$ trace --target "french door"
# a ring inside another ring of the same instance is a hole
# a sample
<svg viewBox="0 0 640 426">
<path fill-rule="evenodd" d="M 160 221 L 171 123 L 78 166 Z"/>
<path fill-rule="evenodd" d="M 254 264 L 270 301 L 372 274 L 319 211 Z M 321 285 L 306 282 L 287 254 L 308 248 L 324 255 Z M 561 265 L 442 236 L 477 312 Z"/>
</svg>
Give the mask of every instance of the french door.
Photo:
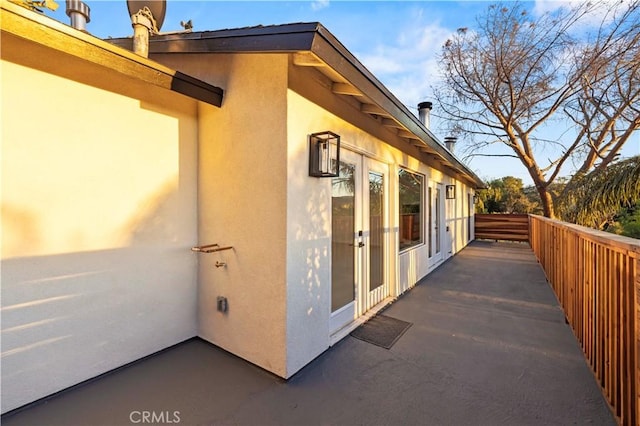
<svg viewBox="0 0 640 426">
<path fill-rule="evenodd" d="M 443 258 L 443 252 L 442 248 L 444 243 L 443 233 L 444 221 L 444 202 L 443 185 L 439 183 L 431 183 L 428 188 L 429 198 L 429 257 L 432 263 L 440 262 Z"/>
<path fill-rule="evenodd" d="M 346 150 L 341 150 L 340 176 L 332 179 L 332 253 L 331 318 L 330 329 L 332 333 L 347 325 L 380 302 L 389 295 L 388 211 L 388 166 L 372 159 Z"/>
</svg>

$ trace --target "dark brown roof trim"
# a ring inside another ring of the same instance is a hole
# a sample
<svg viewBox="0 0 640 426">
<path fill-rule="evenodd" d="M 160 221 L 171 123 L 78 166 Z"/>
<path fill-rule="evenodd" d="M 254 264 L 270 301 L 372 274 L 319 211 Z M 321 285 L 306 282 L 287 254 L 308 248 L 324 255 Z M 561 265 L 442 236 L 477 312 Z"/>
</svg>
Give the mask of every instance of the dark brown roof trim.
<svg viewBox="0 0 640 426">
<path fill-rule="evenodd" d="M 310 50 L 319 24 L 315 23 L 301 23 L 275 26 L 261 26 L 232 29 L 152 36 L 149 43 L 149 54 L 172 53 L 230 53 L 253 52 L 292 52 Z M 132 43 L 132 37 L 106 40 L 111 43 L 127 49 L 131 49 Z"/>
<path fill-rule="evenodd" d="M 484 183 L 478 176 L 440 144 L 435 135 L 420 122 L 418 118 L 383 85 L 331 32 L 318 22 L 262 26 L 157 36 L 151 37 L 149 54 L 178 53 L 240 53 L 291 52 L 310 51 L 341 75 L 359 90 L 393 117 L 408 130 L 425 142 L 425 148 L 462 173 L 475 187 L 483 187 Z M 131 48 L 131 38 L 110 39 L 109 42 L 127 48 Z"/>
<path fill-rule="evenodd" d="M 322 49 L 317 45 L 313 51 L 324 61 L 338 71 L 382 108 L 387 111 L 410 131 L 424 141 L 428 141 L 427 145 L 434 153 L 453 165 L 456 169 L 460 170 L 470 178 L 474 185 L 480 188 L 485 186 L 484 182 L 478 176 L 440 144 L 435 135 L 420 122 L 419 118 L 409 111 L 407 107 L 394 95 L 338 40 L 323 26 L 318 23 L 318 34 L 332 47 L 337 51 L 346 62 L 338 60 L 332 60 L 330 55 L 323 55 Z M 345 69 L 342 73 L 340 68 L 346 68 L 350 65 L 372 85 L 377 89 L 382 96 L 375 96 L 373 91 L 361 88 L 363 84 L 350 80 L 350 73 Z"/>
<path fill-rule="evenodd" d="M 32 12 L 21 6 L 4 1 L 1 3 L 2 15 L 0 25 L 2 33 L 9 36 L 14 36 L 49 49 L 54 50 L 77 59 L 93 63 L 106 69 L 146 83 L 179 93 L 212 105 L 220 107 L 222 103 L 223 93 L 222 89 L 185 74 L 178 72 L 156 62 L 120 48 L 40 14 Z"/>
</svg>

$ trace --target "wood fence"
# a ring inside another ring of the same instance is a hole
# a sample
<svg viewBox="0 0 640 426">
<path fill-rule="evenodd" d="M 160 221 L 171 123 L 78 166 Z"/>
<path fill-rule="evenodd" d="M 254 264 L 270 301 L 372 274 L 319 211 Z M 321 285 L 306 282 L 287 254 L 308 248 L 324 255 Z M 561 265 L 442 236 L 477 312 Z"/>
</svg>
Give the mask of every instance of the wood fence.
<svg viewBox="0 0 640 426">
<path fill-rule="evenodd" d="M 504 240 L 511 241 L 529 241 L 529 220 L 527 214 L 475 214 L 475 239 L 481 239 Z"/>
<path fill-rule="evenodd" d="M 635 425 L 639 419 L 639 370 L 640 365 L 639 336 L 640 312 L 638 303 L 640 286 L 640 241 L 610 234 L 534 215 L 530 217 L 530 244 L 546 274 L 547 278 L 555 292 L 569 322 L 600 385 L 620 424 L 625 425 Z"/>
</svg>

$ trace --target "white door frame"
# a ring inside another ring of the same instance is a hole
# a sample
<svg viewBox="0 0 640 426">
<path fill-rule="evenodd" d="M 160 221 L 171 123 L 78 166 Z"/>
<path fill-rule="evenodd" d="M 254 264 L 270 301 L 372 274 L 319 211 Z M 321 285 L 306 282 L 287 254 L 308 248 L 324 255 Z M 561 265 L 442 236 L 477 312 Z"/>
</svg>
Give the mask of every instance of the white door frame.
<svg viewBox="0 0 640 426">
<path fill-rule="evenodd" d="M 357 319 L 383 300 L 390 294 L 390 259 L 389 228 L 389 165 L 346 149 L 341 149 L 341 162 L 355 165 L 354 182 L 354 228 L 353 232 L 354 264 L 354 300 L 332 312 L 330 316 L 330 334 L 333 334 L 352 323 Z M 383 250 L 383 284 L 372 291 L 369 290 L 369 269 L 371 262 L 370 248 L 371 240 L 369 209 L 370 203 L 369 186 L 370 172 L 383 176 L 383 236 L 382 240 Z"/>
<path fill-rule="evenodd" d="M 359 271 L 360 263 L 358 254 L 362 243 L 361 238 L 358 234 L 358 230 L 362 229 L 362 185 L 362 156 L 347 150 L 342 149 L 340 153 L 340 159 L 341 163 L 351 164 L 355 167 L 353 178 L 353 193 L 354 197 L 353 204 L 353 230 L 351 230 L 351 242 L 348 244 L 353 248 L 354 258 L 353 273 L 354 297 L 352 301 L 330 313 L 330 334 L 333 334 L 348 325 L 356 318 L 357 308 L 357 302 L 360 297 L 359 293 L 361 274 Z M 334 269 L 334 265 L 331 261 L 331 274 L 333 277 Z M 331 222 L 333 227 L 334 216 L 332 212 Z M 332 234 L 332 250 L 335 236 Z M 332 186 L 332 206 L 333 204 L 333 191 L 335 190 Z M 331 287 L 333 291 L 334 284 L 332 281 Z M 333 301 L 333 293 L 330 300 Z M 343 169 L 340 165 L 338 169 Z M 333 178 L 332 183 L 336 180 Z"/>
<path fill-rule="evenodd" d="M 442 261 L 444 258 L 443 252 L 446 245 L 445 230 L 446 223 L 445 216 L 446 212 L 444 194 L 444 185 L 439 182 L 430 181 L 428 186 L 430 195 L 429 204 L 429 234 L 428 239 L 429 243 L 430 265 L 433 265 Z"/>
<path fill-rule="evenodd" d="M 361 269 L 363 277 L 361 281 L 362 288 L 359 314 L 362 315 L 389 296 L 390 292 L 389 276 L 390 264 L 389 223 L 389 165 L 367 157 L 363 157 L 363 192 L 363 216 L 362 223 L 364 231 L 363 236 L 364 245 L 362 255 L 363 263 Z M 369 209 L 371 205 L 369 185 L 371 174 L 381 176 L 383 183 L 382 189 L 383 193 L 382 202 L 382 226 L 383 233 L 381 241 L 382 247 L 382 284 L 373 290 L 370 290 L 372 241 Z"/>
</svg>

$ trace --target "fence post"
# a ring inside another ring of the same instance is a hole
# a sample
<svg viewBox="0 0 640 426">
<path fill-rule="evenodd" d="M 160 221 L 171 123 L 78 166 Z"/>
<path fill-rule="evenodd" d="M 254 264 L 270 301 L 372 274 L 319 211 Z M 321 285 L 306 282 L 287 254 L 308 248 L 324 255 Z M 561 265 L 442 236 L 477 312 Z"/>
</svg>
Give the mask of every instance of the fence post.
<svg viewBox="0 0 640 426">
<path fill-rule="evenodd" d="M 640 354 L 640 331 L 639 327 L 640 319 L 640 307 L 638 303 L 640 300 L 640 295 L 638 294 L 640 290 L 640 256 L 635 259 L 635 266 L 634 271 L 635 275 L 635 279 L 633 295 L 633 304 L 636 311 L 634 316 L 633 327 L 634 344 L 633 347 L 632 365 L 634 380 L 632 392 L 633 400 L 635 408 L 634 412 L 635 418 L 631 419 L 635 424 L 640 418 L 640 396 L 638 391 L 640 388 L 640 371 L 639 373 L 640 362 L 639 358 Z"/>
</svg>

